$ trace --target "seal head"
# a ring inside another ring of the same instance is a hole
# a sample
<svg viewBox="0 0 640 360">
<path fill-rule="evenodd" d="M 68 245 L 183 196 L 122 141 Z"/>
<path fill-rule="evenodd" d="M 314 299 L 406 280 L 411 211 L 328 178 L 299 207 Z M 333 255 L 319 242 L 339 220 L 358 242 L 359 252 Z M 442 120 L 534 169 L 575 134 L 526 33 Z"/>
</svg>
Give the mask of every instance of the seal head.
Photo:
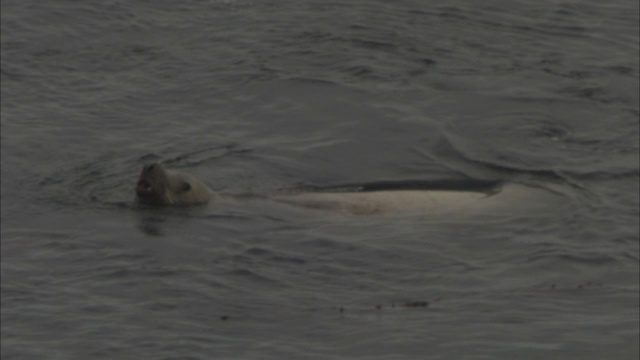
<svg viewBox="0 0 640 360">
<path fill-rule="evenodd" d="M 144 166 L 141 172 L 136 185 L 136 192 L 139 202 L 154 205 L 193 205 L 206 203 L 212 198 L 213 192 L 203 183 L 199 180 L 187 174 L 174 171 L 168 170 L 160 163 L 153 163 Z"/>
</svg>

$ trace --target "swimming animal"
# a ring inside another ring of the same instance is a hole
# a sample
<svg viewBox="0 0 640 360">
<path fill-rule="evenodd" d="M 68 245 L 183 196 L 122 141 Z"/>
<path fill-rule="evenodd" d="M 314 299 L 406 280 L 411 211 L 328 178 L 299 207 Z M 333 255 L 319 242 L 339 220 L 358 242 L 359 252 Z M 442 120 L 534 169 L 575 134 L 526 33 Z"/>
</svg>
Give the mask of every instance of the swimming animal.
<svg viewBox="0 0 640 360">
<path fill-rule="evenodd" d="M 471 214 L 486 213 L 526 213 L 539 209 L 544 210 L 558 205 L 565 199 L 557 194 L 544 189 L 513 183 L 467 181 L 465 182 L 449 182 L 410 184 L 375 183 L 362 185 L 320 189 L 303 189 L 273 192 L 262 194 L 226 194 L 230 197 L 240 199 L 266 199 L 285 204 L 314 209 L 361 214 L 371 214 L 391 212 L 413 212 L 435 214 L 467 213 Z M 160 162 L 143 166 L 136 188 L 137 197 L 141 203 L 153 205 L 196 205 L 206 203 L 217 195 L 201 181 L 192 176 L 177 171 L 167 170 Z"/>
</svg>

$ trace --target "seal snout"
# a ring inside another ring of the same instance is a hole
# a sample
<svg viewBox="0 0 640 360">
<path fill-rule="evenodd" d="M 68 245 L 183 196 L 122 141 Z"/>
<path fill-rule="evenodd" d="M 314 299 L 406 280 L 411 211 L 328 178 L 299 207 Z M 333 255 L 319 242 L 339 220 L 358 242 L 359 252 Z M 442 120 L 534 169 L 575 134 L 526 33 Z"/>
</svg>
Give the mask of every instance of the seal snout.
<svg viewBox="0 0 640 360">
<path fill-rule="evenodd" d="M 153 183 L 154 183 L 153 178 L 157 170 L 161 169 L 158 164 L 155 163 L 144 166 L 139 178 L 136 184 L 136 193 L 141 196 L 147 196 L 151 195 L 154 191 Z"/>
<path fill-rule="evenodd" d="M 139 179 L 137 183 L 136 190 L 138 193 L 143 192 L 150 192 L 152 191 L 152 187 L 150 182 L 146 179 L 142 178 L 140 179 Z"/>
</svg>

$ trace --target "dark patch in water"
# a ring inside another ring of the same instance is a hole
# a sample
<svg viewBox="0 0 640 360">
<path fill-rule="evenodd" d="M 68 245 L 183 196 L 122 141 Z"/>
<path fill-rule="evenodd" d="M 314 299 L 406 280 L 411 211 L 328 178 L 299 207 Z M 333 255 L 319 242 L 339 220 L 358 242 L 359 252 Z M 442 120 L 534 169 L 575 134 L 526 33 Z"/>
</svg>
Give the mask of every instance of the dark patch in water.
<svg viewBox="0 0 640 360">
<path fill-rule="evenodd" d="M 347 192 L 354 191 L 365 192 L 382 191 L 405 190 L 437 190 L 458 191 L 481 192 L 492 193 L 501 185 L 501 181 L 490 181 L 467 179 L 469 180 L 459 179 L 451 180 L 419 180 L 397 181 L 382 181 L 359 184 L 331 185 L 332 186 L 311 186 L 304 190 L 314 191 Z"/>
</svg>

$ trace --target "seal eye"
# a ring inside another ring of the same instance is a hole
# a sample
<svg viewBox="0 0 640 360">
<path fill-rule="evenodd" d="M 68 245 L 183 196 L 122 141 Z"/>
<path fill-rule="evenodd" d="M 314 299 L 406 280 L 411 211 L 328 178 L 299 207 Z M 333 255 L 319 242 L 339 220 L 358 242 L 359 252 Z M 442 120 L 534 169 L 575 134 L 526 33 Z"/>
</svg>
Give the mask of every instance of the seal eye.
<svg viewBox="0 0 640 360">
<path fill-rule="evenodd" d="M 191 190 L 192 187 L 191 187 L 190 183 L 186 182 L 185 181 L 182 185 L 182 191 L 186 192 Z"/>
<path fill-rule="evenodd" d="M 152 171 L 154 169 L 155 165 L 156 164 L 152 164 L 147 166 L 147 171 Z"/>
</svg>

